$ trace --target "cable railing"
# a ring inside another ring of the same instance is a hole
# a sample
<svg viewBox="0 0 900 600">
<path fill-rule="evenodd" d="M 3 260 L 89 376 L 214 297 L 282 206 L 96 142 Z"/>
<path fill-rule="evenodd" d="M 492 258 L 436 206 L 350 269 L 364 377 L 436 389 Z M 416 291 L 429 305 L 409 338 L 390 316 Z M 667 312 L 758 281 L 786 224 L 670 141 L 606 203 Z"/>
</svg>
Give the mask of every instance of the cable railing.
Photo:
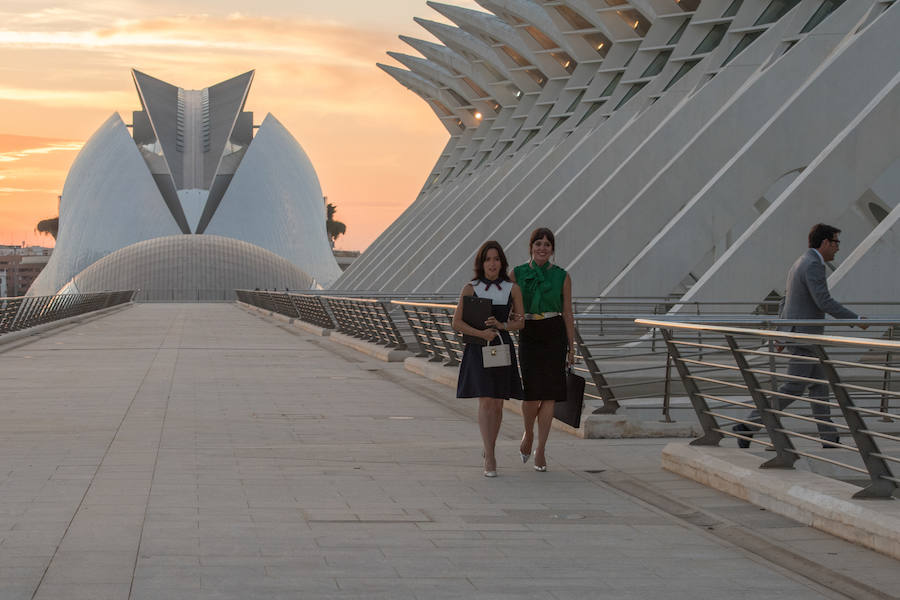
<svg viewBox="0 0 900 600">
<path fill-rule="evenodd" d="M 886 337 L 896 326 L 896 321 L 869 318 L 870 338 L 792 333 L 752 328 L 642 319 L 637 324 L 660 332 L 704 433 L 693 445 L 717 445 L 725 437 L 735 438 L 741 447 L 756 445 L 776 453 L 762 468 L 790 468 L 802 457 L 835 468 L 844 480 L 864 479 L 864 487 L 855 497 L 891 497 L 900 482 L 892 467 L 900 461 L 900 434 L 894 424 L 900 413 L 890 405 L 900 399 L 900 386 L 894 376 L 900 373 L 900 342 Z M 860 321 L 827 321 L 827 325 L 859 325 Z M 824 324 L 820 319 L 805 324 Z M 808 386 L 811 395 L 803 395 Z"/>
<path fill-rule="evenodd" d="M 0 335 L 71 317 L 130 302 L 134 299 L 134 290 L 83 294 L 62 294 L 51 296 L 40 296 L 0 298 Z"/>
</svg>

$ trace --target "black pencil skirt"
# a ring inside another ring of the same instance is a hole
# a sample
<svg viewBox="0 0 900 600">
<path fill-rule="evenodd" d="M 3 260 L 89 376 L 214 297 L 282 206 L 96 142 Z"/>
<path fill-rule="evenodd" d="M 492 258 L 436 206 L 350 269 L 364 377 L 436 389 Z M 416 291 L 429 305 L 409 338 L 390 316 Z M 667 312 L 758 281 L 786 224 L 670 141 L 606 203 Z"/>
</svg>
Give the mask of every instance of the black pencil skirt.
<svg viewBox="0 0 900 600">
<path fill-rule="evenodd" d="M 536 401 L 545 400 L 566 401 L 565 371 L 568 340 L 565 325 L 562 316 L 539 320 L 527 320 L 519 336 L 519 352 L 525 401 Z"/>
</svg>

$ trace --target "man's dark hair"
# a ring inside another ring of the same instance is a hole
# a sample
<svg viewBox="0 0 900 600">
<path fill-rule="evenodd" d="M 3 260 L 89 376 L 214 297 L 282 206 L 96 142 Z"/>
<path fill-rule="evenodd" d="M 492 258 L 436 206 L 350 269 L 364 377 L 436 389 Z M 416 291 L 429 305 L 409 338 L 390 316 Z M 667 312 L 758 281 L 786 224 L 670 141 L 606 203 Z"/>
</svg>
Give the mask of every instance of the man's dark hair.
<svg viewBox="0 0 900 600">
<path fill-rule="evenodd" d="M 484 263 L 487 257 L 487 254 L 490 249 L 495 249 L 498 253 L 501 262 L 501 266 L 498 278 L 502 281 L 509 281 L 508 270 L 508 262 L 501 245 L 497 241 L 489 240 L 482 245 L 476 254 L 474 264 L 474 278 L 478 280 L 485 278 Z"/>
<path fill-rule="evenodd" d="M 835 227 L 821 223 L 820 223 L 813 226 L 809 232 L 808 239 L 809 248 L 819 248 L 824 240 L 832 240 L 834 235 L 838 234 L 842 231 Z"/>
<path fill-rule="evenodd" d="M 534 243 L 538 240 L 545 238 L 550 242 L 552 250 L 555 252 L 555 238 L 553 232 L 549 228 L 543 227 L 539 227 L 532 232 L 530 236 L 529 247 L 529 254 Z"/>
</svg>

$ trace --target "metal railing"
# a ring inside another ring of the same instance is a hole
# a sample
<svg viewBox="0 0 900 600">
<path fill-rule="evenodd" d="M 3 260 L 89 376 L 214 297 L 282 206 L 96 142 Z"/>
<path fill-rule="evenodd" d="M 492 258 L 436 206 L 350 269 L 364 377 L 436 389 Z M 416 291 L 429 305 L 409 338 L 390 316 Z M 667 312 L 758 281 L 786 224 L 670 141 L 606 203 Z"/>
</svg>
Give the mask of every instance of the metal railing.
<svg viewBox="0 0 900 600">
<path fill-rule="evenodd" d="M 386 301 L 375 299 L 328 296 L 321 296 L 327 302 L 338 325 L 338 330 L 342 333 L 388 347 L 403 350 L 407 350 L 407 344 L 390 313 L 390 304 Z"/>
<path fill-rule="evenodd" d="M 236 297 L 239 301 L 309 323 L 327 329 L 335 329 L 335 323 L 322 297 L 318 295 L 299 293 L 252 290 L 235 290 Z"/>
<path fill-rule="evenodd" d="M 133 301 L 134 290 L 83 294 L 63 294 L 52 296 L 43 296 L 0 298 L 0 334 L 21 330 L 46 323 L 103 309 Z"/>
<path fill-rule="evenodd" d="M 771 329 L 779 325 L 795 323 L 776 319 L 780 302 L 774 299 L 761 302 L 680 302 L 676 299 L 630 298 L 578 298 L 573 301 L 576 307 L 577 347 L 591 374 L 585 393 L 585 402 L 594 408 L 593 413 L 615 413 L 621 406 L 658 412 L 663 422 L 673 422 L 673 411 L 688 407 L 686 394 L 673 368 L 666 346 L 658 332 L 636 325 L 635 319 L 658 319 Z M 900 305 L 889 302 L 855 302 L 851 304 L 858 312 L 865 313 L 873 308 L 894 312 Z M 900 328 L 894 328 L 888 335 L 900 332 Z M 680 311 L 674 315 L 669 312 L 676 308 Z M 831 319 L 826 324 L 836 324 Z"/>
<path fill-rule="evenodd" d="M 402 312 L 392 301 L 397 295 L 379 294 L 330 295 L 324 291 L 285 292 L 258 290 L 235 290 L 236 298 L 244 303 L 330 329 L 377 344 L 399 350 L 408 350 L 416 338 Z M 404 297 L 426 300 L 447 299 L 446 295 L 418 294 Z"/>
<path fill-rule="evenodd" d="M 403 301 L 395 300 L 391 302 L 400 308 L 405 316 L 411 332 L 415 339 L 419 357 L 428 358 L 433 362 L 440 362 L 447 366 L 455 366 L 460 364 L 463 348 L 463 342 L 460 334 L 452 328 L 452 320 L 456 308 L 456 304 L 449 304 Z"/>
<path fill-rule="evenodd" d="M 900 342 L 885 338 L 896 322 L 872 319 L 866 321 L 877 337 L 866 338 L 792 333 L 751 328 L 643 319 L 636 324 L 660 331 L 704 433 L 693 445 L 717 445 L 724 437 L 735 437 L 741 445 L 758 444 L 776 453 L 762 468 L 790 468 L 801 457 L 838 469 L 846 480 L 864 476 L 867 484 L 855 497 L 890 498 L 900 483 L 891 466 L 900 462 L 900 436 L 894 424 L 900 414 L 891 408 L 891 401 L 900 399 L 900 387 L 892 375 L 900 373 Z M 827 321 L 829 325 L 859 325 L 859 321 Z M 810 398 L 803 395 L 805 388 L 812 386 Z M 740 409 L 740 414 L 723 410 L 730 407 Z M 822 320 L 803 323 L 822 325 Z M 785 344 L 790 351 L 780 351 Z"/>
<path fill-rule="evenodd" d="M 677 298 L 612 298 L 580 297 L 573 300 L 576 313 L 576 369 L 586 380 L 585 398 L 586 408 L 596 414 L 617 412 L 622 406 L 656 412 L 662 422 L 673 422 L 674 410 L 689 410 L 687 395 L 674 369 L 664 341 L 657 331 L 636 325 L 635 318 L 663 318 L 676 307 L 680 311 L 677 319 L 710 324 L 749 326 L 766 330 L 784 322 L 773 318 L 778 311 L 778 301 L 774 299 L 761 302 L 679 302 Z M 351 295 L 329 295 L 326 290 L 299 293 L 238 291 L 244 302 L 319 324 L 311 317 L 277 305 L 274 297 L 281 296 L 323 303 L 321 310 L 330 316 L 340 332 L 384 346 L 408 349 L 422 357 L 451 366 L 459 365 L 463 349 L 461 338 L 451 327 L 456 296 L 422 294 L 412 295 L 356 292 Z M 874 303 L 883 308 L 892 304 L 880 302 L 854 304 L 855 307 Z M 251 293 L 261 294 L 257 300 L 246 299 Z"/>
</svg>

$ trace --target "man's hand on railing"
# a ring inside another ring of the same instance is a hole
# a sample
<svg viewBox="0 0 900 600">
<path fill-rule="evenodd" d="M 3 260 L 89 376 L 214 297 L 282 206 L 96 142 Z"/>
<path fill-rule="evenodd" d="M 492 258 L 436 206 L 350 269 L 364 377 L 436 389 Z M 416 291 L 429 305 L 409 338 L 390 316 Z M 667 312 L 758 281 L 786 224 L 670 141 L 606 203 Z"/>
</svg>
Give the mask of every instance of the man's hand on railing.
<svg viewBox="0 0 900 600">
<path fill-rule="evenodd" d="M 869 327 L 869 325 L 867 324 L 859 324 L 858 327 L 863 330 L 867 330 Z M 867 318 L 863 316 L 860 316 L 859 318 L 860 320 L 864 320 Z"/>
</svg>

